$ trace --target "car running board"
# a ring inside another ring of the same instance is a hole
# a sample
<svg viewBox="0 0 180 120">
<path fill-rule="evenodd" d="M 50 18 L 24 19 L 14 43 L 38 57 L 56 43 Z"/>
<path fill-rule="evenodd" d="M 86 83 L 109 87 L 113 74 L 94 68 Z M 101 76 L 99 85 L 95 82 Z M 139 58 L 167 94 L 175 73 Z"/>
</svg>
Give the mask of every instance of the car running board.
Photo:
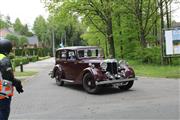
<svg viewBox="0 0 180 120">
<path fill-rule="evenodd" d="M 74 81 L 66 79 L 60 79 L 65 82 L 74 83 Z"/>
</svg>

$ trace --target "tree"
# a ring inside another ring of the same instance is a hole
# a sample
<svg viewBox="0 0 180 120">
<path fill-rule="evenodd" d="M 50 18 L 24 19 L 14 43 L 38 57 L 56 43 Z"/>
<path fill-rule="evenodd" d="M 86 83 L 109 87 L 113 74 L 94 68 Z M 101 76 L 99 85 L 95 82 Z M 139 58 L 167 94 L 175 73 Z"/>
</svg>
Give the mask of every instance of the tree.
<svg viewBox="0 0 180 120">
<path fill-rule="evenodd" d="M 52 37 L 53 33 L 54 33 L 55 44 L 56 42 L 56 47 L 59 47 L 60 43 L 63 43 L 64 46 L 68 46 L 83 45 L 86 43 L 82 41 L 81 35 L 83 34 L 84 28 L 80 22 L 80 21 L 77 15 L 75 14 L 70 13 L 66 8 L 62 6 L 61 10 L 54 10 L 54 12 L 50 13 L 50 16 L 48 18 L 48 24 L 47 24 L 49 32 L 50 32 Z"/>
<path fill-rule="evenodd" d="M 11 41 L 12 41 L 13 45 L 13 46 L 17 46 L 18 44 L 18 42 L 19 38 L 15 35 L 11 34 L 7 34 L 5 38 Z"/>
<path fill-rule="evenodd" d="M 46 21 L 42 16 L 38 16 L 35 20 L 34 22 L 33 29 L 35 33 L 38 37 L 39 41 L 44 45 L 47 45 L 47 36 L 48 38 L 47 33 L 47 25 Z"/>
<path fill-rule="evenodd" d="M 157 21 L 158 19 L 158 15 L 156 14 L 159 7 L 158 7 L 156 3 L 158 1 L 154 0 L 131 0 L 127 1 L 123 0 L 124 5 L 130 14 L 131 13 L 135 17 L 138 28 L 139 36 L 140 41 L 142 48 L 146 48 L 147 46 L 147 38 L 151 31 L 154 25 Z"/>
<path fill-rule="evenodd" d="M 21 22 L 19 18 L 16 18 L 15 23 L 13 25 L 14 30 L 18 33 L 21 33 L 23 28 L 23 24 Z"/>
<path fill-rule="evenodd" d="M 0 15 L 0 29 L 5 28 L 9 28 L 7 27 L 11 26 L 10 17 L 9 16 L 5 16 L 1 14 Z"/>
<path fill-rule="evenodd" d="M 28 25 L 27 24 L 23 25 L 18 17 L 15 21 L 15 24 L 14 22 L 13 27 L 15 31 L 16 32 L 20 35 L 31 37 L 29 36 L 33 36 L 33 33 L 31 32 L 29 32 Z"/>
<path fill-rule="evenodd" d="M 114 57 L 117 56 L 123 58 L 133 59 L 140 60 L 144 62 L 149 62 L 153 60 L 159 60 L 160 56 L 160 46 L 162 42 L 160 38 L 161 33 L 160 32 L 162 28 L 171 26 L 171 12 L 170 7 L 171 3 L 178 0 L 52 0 L 54 1 L 47 0 L 43 0 L 45 4 L 49 11 L 52 18 L 50 24 L 54 23 L 53 26 L 55 33 L 55 38 L 57 43 L 63 39 L 65 39 L 67 45 L 71 44 L 74 45 L 72 40 L 74 35 L 76 36 L 75 31 L 78 27 L 75 26 L 83 26 L 83 28 L 80 36 L 90 45 L 95 45 L 100 46 L 104 48 L 107 56 L 109 55 Z M 71 21 L 71 17 L 74 17 L 75 19 Z M 72 21 L 76 21 L 76 17 L 78 19 L 77 23 Z M 154 51 L 157 51 L 157 54 L 154 54 Z"/>
<path fill-rule="evenodd" d="M 20 36 L 19 39 L 18 45 L 23 47 L 25 45 L 28 43 L 27 37 L 23 36 Z"/>
<path fill-rule="evenodd" d="M 0 29 L 8 27 L 8 24 L 4 21 L 1 19 L 0 20 Z"/>
<path fill-rule="evenodd" d="M 22 32 L 19 34 L 23 35 L 27 35 L 28 31 L 29 32 L 27 24 L 24 25 L 26 26 L 23 26 L 20 32 Z"/>
<path fill-rule="evenodd" d="M 112 17 L 113 5 L 114 5 L 112 1 L 110 0 L 103 1 L 101 0 L 83 0 L 79 1 L 75 0 L 67 1 L 63 1 L 63 3 L 60 1 L 52 1 L 49 3 L 45 0 L 46 3 L 49 7 L 50 10 L 54 12 L 52 9 L 59 10 L 63 7 L 62 6 L 66 7 L 67 10 L 69 10 L 68 13 L 76 14 L 80 14 L 81 16 L 85 16 L 81 19 L 87 20 L 85 21 L 89 23 L 92 25 L 100 32 L 106 37 L 109 44 L 109 50 L 110 56 L 115 57 L 115 51 L 113 35 Z M 96 21 L 98 20 L 100 23 L 100 24 Z M 58 5 L 61 4 L 63 5 Z M 55 4 L 56 3 L 58 4 Z"/>
<path fill-rule="evenodd" d="M 10 16 L 6 16 L 6 23 L 9 25 L 7 26 L 11 26 L 12 25 Z"/>
</svg>

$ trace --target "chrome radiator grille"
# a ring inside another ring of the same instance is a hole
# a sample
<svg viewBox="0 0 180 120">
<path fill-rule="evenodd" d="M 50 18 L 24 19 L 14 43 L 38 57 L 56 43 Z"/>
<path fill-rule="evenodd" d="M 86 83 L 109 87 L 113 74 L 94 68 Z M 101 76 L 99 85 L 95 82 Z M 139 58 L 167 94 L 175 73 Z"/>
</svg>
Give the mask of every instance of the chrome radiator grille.
<svg viewBox="0 0 180 120">
<path fill-rule="evenodd" d="M 111 73 L 112 74 L 117 74 L 117 62 L 113 62 L 111 63 L 107 63 L 107 71 Z"/>
</svg>

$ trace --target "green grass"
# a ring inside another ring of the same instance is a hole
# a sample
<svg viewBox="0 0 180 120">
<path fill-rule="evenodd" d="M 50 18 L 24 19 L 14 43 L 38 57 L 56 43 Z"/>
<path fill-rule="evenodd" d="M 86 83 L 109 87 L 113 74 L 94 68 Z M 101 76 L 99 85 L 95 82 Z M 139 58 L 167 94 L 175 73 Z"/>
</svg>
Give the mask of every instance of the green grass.
<svg viewBox="0 0 180 120">
<path fill-rule="evenodd" d="M 50 58 L 50 56 L 47 56 L 43 57 L 39 57 L 39 60 L 44 60 Z"/>
<path fill-rule="evenodd" d="M 15 74 L 16 77 L 23 77 L 32 76 L 38 73 L 39 72 L 33 71 L 26 71 L 22 72 L 16 71 Z"/>
<path fill-rule="evenodd" d="M 134 61 L 130 61 L 129 63 L 134 69 L 137 76 L 155 77 L 170 78 L 180 78 L 180 66 L 162 66 L 158 65 L 142 64 Z"/>
</svg>

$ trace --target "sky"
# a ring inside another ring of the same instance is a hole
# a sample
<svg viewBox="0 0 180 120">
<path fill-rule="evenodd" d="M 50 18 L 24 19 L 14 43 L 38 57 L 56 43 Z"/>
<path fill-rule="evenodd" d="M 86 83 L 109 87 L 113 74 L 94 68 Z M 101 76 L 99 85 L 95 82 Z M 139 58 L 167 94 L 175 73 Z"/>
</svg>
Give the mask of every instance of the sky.
<svg viewBox="0 0 180 120">
<path fill-rule="evenodd" d="M 48 16 L 48 12 L 44 7 L 43 3 L 39 2 L 42 0 L 0 0 L 0 14 L 2 14 L 6 16 L 10 16 L 12 24 L 13 22 L 14 24 L 14 22 L 17 17 L 20 18 L 21 22 L 24 24 L 28 24 L 29 27 L 32 27 L 35 19 L 37 16 L 41 15 L 45 18 L 49 17 Z"/>
<path fill-rule="evenodd" d="M 171 7 L 172 11 L 172 19 L 176 21 L 176 22 L 180 22 L 180 4 L 172 4 L 172 9 Z M 180 0 L 177 1 L 180 2 Z"/>
<path fill-rule="evenodd" d="M 48 16 L 48 12 L 44 7 L 43 3 L 39 2 L 42 0 L 0 0 L 0 13 L 6 16 L 10 16 L 12 24 L 18 16 L 20 19 L 23 24 L 28 24 L 29 27 L 32 28 L 34 21 L 37 16 L 41 15 L 45 18 L 49 17 Z M 172 10 L 177 10 L 172 13 L 172 19 L 178 22 L 180 22 L 180 6 L 174 5 L 173 4 Z M 178 8 L 179 6 L 179 10 Z"/>
</svg>

